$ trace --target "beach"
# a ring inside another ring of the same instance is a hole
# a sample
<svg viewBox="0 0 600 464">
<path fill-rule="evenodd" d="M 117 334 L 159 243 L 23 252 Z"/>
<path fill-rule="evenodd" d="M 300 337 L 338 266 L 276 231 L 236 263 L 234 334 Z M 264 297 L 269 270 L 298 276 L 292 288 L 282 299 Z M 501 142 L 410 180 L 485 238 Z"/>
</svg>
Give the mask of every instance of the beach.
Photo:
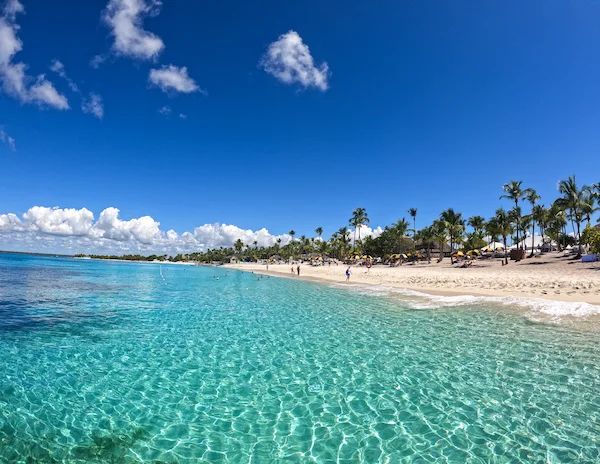
<svg viewBox="0 0 600 464">
<path fill-rule="evenodd" d="M 510 296 L 522 298 L 539 298 L 557 301 L 572 302 L 582 302 L 600 305 L 600 263 L 583 263 L 570 257 L 559 256 L 556 252 L 534 258 L 529 258 L 517 263 L 512 261 L 506 266 L 502 266 L 502 259 L 476 260 L 469 268 L 459 268 L 451 265 L 449 257 L 438 263 L 432 258 L 432 263 L 406 264 L 396 267 L 377 265 L 369 269 L 363 266 L 351 266 L 351 284 L 373 285 L 407 289 L 437 295 L 451 296 L 462 295 L 487 296 Z M 304 279 L 335 283 L 346 283 L 345 272 L 348 266 L 344 264 L 315 266 L 306 263 L 301 265 L 300 279 Z M 269 264 L 267 272 L 266 265 L 256 263 L 229 264 L 229 268 L 281 277 L 298 278 L 297 274 L 292 276 L 290 264 Z"/>
</svg>

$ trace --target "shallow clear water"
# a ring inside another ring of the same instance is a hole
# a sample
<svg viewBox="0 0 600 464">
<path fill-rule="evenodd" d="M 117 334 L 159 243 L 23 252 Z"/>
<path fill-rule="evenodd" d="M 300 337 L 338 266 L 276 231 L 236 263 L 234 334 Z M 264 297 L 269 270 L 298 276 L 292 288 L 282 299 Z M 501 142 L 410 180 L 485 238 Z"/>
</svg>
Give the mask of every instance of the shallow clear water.
<svg viewBox="0 0 600 464">
<path fill-rule="evenodd" d="M 259 281 L 253 274 L 206 268 L 162 265 L 163 282 L 158 265 L 0 255 L 0 462 L 311 462 L 594 463 L 600 461 L 600 348 L 597 334 L 570 326 L 533 323 L 516 310 L 491 306 L 411 309 L 398 298 L 386 298 L 304 282 L 272 278 Z"/>
</svg>

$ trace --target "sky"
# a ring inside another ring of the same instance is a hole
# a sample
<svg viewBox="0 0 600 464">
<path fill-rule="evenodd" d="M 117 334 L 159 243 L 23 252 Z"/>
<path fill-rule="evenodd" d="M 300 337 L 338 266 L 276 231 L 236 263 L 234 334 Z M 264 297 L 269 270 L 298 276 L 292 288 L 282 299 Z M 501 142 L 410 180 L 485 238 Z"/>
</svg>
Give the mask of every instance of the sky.
<svg viewBox="0 0 600 464">
<path fill-rule="evenodd" d="M 489 218 L 497 207 L 511 205 L 499 199 L 504 184 L 513 179 L 537 190 L 546 206 L 558 196 L 557 182 L 575 173 L 579 184 L 599 183 L 598 156 L 600 145 L 600 3 L 552 1 L 388 1 L 220 2 L 214 1 L 92 0 L 55 3 L 38 0 L 11 0 L 3 3 L 0 21 L 0 249 L 59 252 L 176 253 L 230 245 L 238 238 L 268 246 L 278 237 L 289 241 L 288 230 L 311 237 L 320 225 L 327 236 L 348 223 L 353 208 L 365 207 L 371 220 L 365 235 L 408 215 L 408 208 L 418 208 L 417 228 L 430 224 L 446 208 L 453 207 L 467 217 L 478 214 Z"/>
</svg>

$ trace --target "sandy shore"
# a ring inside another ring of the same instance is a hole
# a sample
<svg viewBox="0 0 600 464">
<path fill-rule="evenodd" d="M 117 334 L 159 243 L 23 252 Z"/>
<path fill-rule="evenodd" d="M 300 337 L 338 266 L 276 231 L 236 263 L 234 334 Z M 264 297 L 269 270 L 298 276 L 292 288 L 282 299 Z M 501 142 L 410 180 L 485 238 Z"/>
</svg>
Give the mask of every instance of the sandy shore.
<svg viewBox="0 0 600 464">
<path fill-rule="evenodd" d="M 519 263 L 509 262 L 509 266 L 501 266 L 501 259 L 476 261 L 471 268 L 457 268 L 450 265 L 450 259 L 445 259 L 442 263 L 422 264 L 407 264 L 393 268 L 386 266 L 374 266 L 369 270 L 361 266 L 352 266 L 351 283 L 386 286 L 413 290 L 438 295 L 513 296 L 525 298 L 542 298 L 556 301 L 583 302 L 600 305 L 600 263 L 585 263 L 553 253 L 537 258 L 527 259 Z M 346 266 L 340 265 L 311 266 L 307 264 L 301 264 L 301 279 L 329 282 L 344 283 Z M 299 278 L 292 274 L 289 265 L 270 265 L 267 272 L 265 264 L 246 263 L 226 266 L 231 268 L 290 278 Z"/>
</svg>

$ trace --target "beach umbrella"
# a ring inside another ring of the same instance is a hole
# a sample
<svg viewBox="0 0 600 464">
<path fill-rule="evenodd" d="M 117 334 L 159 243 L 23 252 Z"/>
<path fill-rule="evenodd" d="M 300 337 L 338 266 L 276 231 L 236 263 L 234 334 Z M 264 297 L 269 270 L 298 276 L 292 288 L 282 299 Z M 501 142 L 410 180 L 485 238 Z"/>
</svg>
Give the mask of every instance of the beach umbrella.
<svg viewBox="0 0 600 464">
<path fill-rule="evenodd" d="M 407 255 L 405 254 L 401 254 L 400 257 L 404 259 L 408 258 L 407 257 Z"/>
<path fill-rule="evenodd" d="M 464 253 L 461 251 L 457 251 L 459 252 L 455 252 L 454 255 L 454 256 L 458 256 L 460 257 L 464 256 Z"/>
</svg>

